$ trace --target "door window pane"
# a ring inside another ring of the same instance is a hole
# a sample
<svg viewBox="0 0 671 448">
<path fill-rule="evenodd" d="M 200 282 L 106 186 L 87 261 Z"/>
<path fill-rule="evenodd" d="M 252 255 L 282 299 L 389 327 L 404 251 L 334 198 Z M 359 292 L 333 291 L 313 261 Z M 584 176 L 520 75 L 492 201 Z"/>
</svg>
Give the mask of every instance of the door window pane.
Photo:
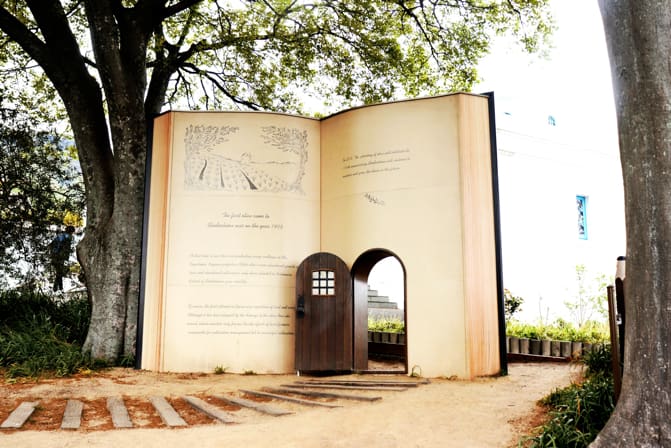
<svg viewBox="0 0 671 448">
<path fill-rule="evenodd" d="M 334 271 L 330 270 L 317 270 L 312 272 L 312 295 L 324 296 L 328 296 L 335 295 L 335 275 Z"/>
</svg>

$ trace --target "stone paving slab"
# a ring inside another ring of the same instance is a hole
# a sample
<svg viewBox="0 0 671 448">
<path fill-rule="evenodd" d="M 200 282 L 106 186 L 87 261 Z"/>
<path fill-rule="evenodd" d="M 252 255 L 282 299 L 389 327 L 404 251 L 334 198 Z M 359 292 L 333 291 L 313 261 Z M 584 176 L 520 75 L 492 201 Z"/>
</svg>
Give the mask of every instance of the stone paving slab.
<svg viewBox="0 0 671 448">
<path fill-rule="evenodd" d="M 121 397 L 109 397 L 107 400 L 107 407 L 112 419 L 113 424 L 115 428 L 132 428 L 133 426 L 132 422 L 130 418 L 126 407 Z"/>
<path fill-rule="evenodd" d="M 158 396 L 150 396 L 150 401 L 159 414 L 163 422 L 168 426 L 172 427 L 176 427 L 187 426 L 187 424 L 164 397 Z"/>
<path fill-rule="evenodd" d="M 61 429 L 79 429 L 81 425 L 81 419 L 83 408 L 83 402 L 76 400 L 68 400 L 66 406 L 61 424 Z"/>
<path fill-rule="evenodd" d="M 272 398 L 277 399 L 309 406 L 321 407 L 336 408 L 342 406 L 326 403 L 310 400 L 306 400 L 279 394 L 258 391 L 246 390 L 241 389 L 240 392 L 247 394 L 254 395 L 262 397 Z"/>
<path fill-rule="evenodd" d="M 31 416 L 39 402 L 22 402 L 8 417 L 0 426 L 0 428 L 5 429 L 17 429 L 21 428 L 28 419 Z"/>
<path fill-rule="evenodd" d="M 282 409 L 264 404 L 241 398 L 225 396 L 221 395 L 215 395 L 214 397 L 223 401 L 236 405 L 243 407 L 249 408 L 262 413 L 274 416 L 279 416 L 292 414 L 293 412 Z"/>
<path fill-rule="evenodd" d="M 278 394 L 294 394 L 314 397 L 329 398 L 347 400 L 370 402 L 381 400 L 381 396 L 372 396 L 354 395 L 307 390 L 287 387 L 281 387 L 279 388 L 264 388 L 265 391 Z"/>
<path fill-rule="evenodd" d="M 226 423 L 238 423 L 232 416 L 232 415 L 219 408 L 204 401 L 196 397 L 190 396 L 184 396 L 183 399 L 188 402 L 191 406 L 209 416 L 221 422 Z"/>
</svg>

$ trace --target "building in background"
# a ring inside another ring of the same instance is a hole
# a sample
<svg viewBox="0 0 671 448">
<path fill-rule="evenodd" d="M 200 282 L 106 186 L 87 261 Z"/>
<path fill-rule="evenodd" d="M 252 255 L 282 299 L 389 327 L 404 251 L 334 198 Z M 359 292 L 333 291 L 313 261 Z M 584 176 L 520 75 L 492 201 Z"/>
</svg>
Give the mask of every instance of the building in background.
<svg viewBox="0 0 671 448">
<path fill-rule="evenodd" d="M 617 145 L 608 140 L 601 145 L 596 139 L 584 138 L 563 128 L 561 119 L 540 110 L 530 112 L 528 108 L 517 113 L 504 102 L 497 106 L 497 133 L 504 286 L 516 296 L 520 296 L 525 300 L 519 315 L 520 320 L 551 322 L 558 317 L 569 319 L 573 317 L 563 303 L 576 300 L 581 288 L 596 289 L 599 276 L 610 278 L 614 275 L 616 258 L 626 252 L 623 185 Z M 577 279 L 576 266 L 585 266 L 583 285 Z"/>
</svg>

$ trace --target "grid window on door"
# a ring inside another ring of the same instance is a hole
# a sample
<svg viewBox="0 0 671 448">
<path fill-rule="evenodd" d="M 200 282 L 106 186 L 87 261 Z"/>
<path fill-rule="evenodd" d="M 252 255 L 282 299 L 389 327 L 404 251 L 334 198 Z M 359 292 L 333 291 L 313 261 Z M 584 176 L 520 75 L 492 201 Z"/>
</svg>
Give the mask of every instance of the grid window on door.
<svg viewBox="0 0 671 448">
<path fill-rule="evenodd" d="M 335 295 L 335 278 L 334 271 L 328 270 L 317 270 L 312 272 L 312 296 L 322 296 Z"/>
</svg>

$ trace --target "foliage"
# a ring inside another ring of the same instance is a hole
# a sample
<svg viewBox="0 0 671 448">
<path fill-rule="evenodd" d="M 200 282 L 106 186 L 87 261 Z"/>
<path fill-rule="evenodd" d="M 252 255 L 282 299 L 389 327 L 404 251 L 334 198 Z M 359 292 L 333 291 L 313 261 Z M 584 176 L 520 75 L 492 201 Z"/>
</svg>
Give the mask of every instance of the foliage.
<svg viewBox="0 0 671 448">
<path fill-rule="evenodd" d="M 509 289 L 505 288 L 504 291 L 504 310 L 505 318 L 506 322 L 511 321 L 513 317 L 516 312 L 521 311 L 521 306 L 524 302 L 523 298 L 518 296 L 514 296 Z"/>
<path fill-rule="evenodd" d="M 5 369 L 5 376 L 10 378 L 24 376 L 35 377 L 49 371 L 57 376 L 64 376 L 88 367 L 91 363 L 80 350 L 87 331 L 90 313 L 88 300 L 83 296 L 74 296 L 67 299 L 55 299 L 45 294 L 15 291 L 0 292 L 0 368 Z"/>
<path fill-rule="evenodd" d="M 475 65 L 489 49 L 492 38 L 499 33 L 515 36 L 529 51 L 537 51 L 551 30 L 549 0 L 513 0 L 451 1 L 319 0 L 312 2 L 278 0 L 258 1 L 206 2 L 201 0 L 73 1 L 0 1 L 0 85 L 24 86 L 11 99 L 40 115 L 59 118 L 65 109 L 76 144 L 86 188 L 87 214 L 86 236 L 78 246 L 78 254 L 93 304 L 92 323 L 84 348 L 96 357 L 115 359 L 135 351 L 141 255 L 141 218 L 144 205 L 145 165 L 152 118 L 166 107 L 194 109 L 235 108 L 293 111 L 305 110 L 302 100 L 306 95 L 322 96 L 328 104 L 323 107 L 376 102 L 385 99 L 471 88 L 477 76 Z"/>
<path fill-rule="evenodd" d="M 604 323 L 591 321 L 587 322 L 581 327 L 575 327 L 572 323 L 559 319 L 552 325 L 538 325 L 523 323 L 513 321 L 506 323 L 506 335 L 511 336 L 533 339 L 545 339 L 594 343 L 602 343 L 608 341 L 610 337 L 608 326 Z"/>
<path fill-rule="evenodd" d="M 81 221 L 84 204 L 84 197 L 81 176 L 74 164 L 71 148 L 54 130 L 36 131 L 23 115 L 18 112 L 0 107 L 0 245 L 3 249 L 0 253 L 0 287 L 7 286 L 10 278 L 15 282 L 41 284 L 49 273 L 49 255 L 47 246 L 55 235 L 54 228 L 60 225 Z"/>
<path fill-rule="evenodd" d="M 297 2 L 284 1 L 211 3 L 202 1 L 181 2 L 170 0 L 151 7 L 141 2 L 122 4 L 114 11 L 116 21 L 126 21 L 148 28 L 133 30 L 144 41 L 130 42 L 129 52 L 146 51 L 146 60 L 140 62 L 151 70 L 152 80 L 146 84 L 149 101 L 164 100 L 153 96 L 162 93 L 170 104 L 193 109 L 205 109 L 238 107 L 284 111 L 301 111 L 306 93 L 323 97 L 327 104 L 373 103 L 396 97 L 451 91 L 468 91 L 477 79 L 476 63 L 488 52 L 493 37 L 505 34 L 515 37 L 528 52 L 536 52 L 543 48 L 553 27 L 547 0 L 456 2 L 441 0 L 427 2 L 370 0 Z M 0 59 L 6 66 L 19 69 L 5 71 L 3 84 L 17 84 L 19 77 L 36 95 L 23 95 L 16 101 L 27 102 L 39 116 L 52 120 L 64 117 L 62 104 L 56 114 L 46 106 L 54 103 L 56 92 L 41 70 L 28 69 L 31 56 L 47 71 L 53 68 L 38 53 L 36 45 L 17 32 L 11 17 L 17 17 L 26 27 L 25 31 L 40 30 L 47 38 L 38 39 L 50 44 L 47 30 L 62 32 L 62 40 L 76 39 L 81 52 L 89 58 L 99 58 L 102 52 L 90 52 L 96 46 L 89 34 L 103 31 L 90 28 L 90 21 L 109 13 L 80 2 L 43 6 L 12 1 L 3 3 L 0 27 L 10 37 L 2 44 L 7 50 Z M 87 61 L 92 72 L 104 71 L 108 60 Z M 108 86 L 100 85 L 112 96 Z"/>
<path fill-rule="evenodd" d="M 587 377 L 593 377 L 601 375 L 612 375 L 612 364 L 611 347 L 608 343 L 594 349 L 582 357 L 582 361 L 586 368 L 586 373 Z"/>
<path fill-rule="evenodd" d="M 587 447 L 606 424 L 614 408 L 614 396 L 612 372 L 610 368 L 610 346 L 595 351 L 585 357 L 584 361 L 587 366 L 585 380 L 580 384 L 573 384 L 568 387 L 557 390 L 541 400 L 541 403 L 551 409 L 550 414 L 551 418 L 541 429 L 538 435 L 532 437 L 528 446 L 533 448 L 554 447 L 570 448 Z"/>
<path fill-rule="evenodd" d="M 134 354 L 125 354 L 125 355 L 121 357 L 118 361 L 117 365 L 121 367 L 127 367 L 131 368 L 135 366 L 136 359 L 135 358 Z M 100 360 L 103 361 L 105 360 Z"/>
<path fill-rule="evenodd" d="M 405 333 L 405 325 L 403 321 L 399 319 L 395 318 L 382 318 L 376 319 L 369 317 L 368 320 L 368 331 L 380 332 L 395 333 Z"/>
<path fill-rule="evenodd" d="M 607 286 L 610 282 L 604 274 L 591 275 L 583 264 L 575 267 L 577 288 L 575 300 L 565 302 L 565 305 L 572 314 L 579 328 L 588 321 L 597 318 L 604 320 L 608 319 L 607 296 Z"/>
</svg>

